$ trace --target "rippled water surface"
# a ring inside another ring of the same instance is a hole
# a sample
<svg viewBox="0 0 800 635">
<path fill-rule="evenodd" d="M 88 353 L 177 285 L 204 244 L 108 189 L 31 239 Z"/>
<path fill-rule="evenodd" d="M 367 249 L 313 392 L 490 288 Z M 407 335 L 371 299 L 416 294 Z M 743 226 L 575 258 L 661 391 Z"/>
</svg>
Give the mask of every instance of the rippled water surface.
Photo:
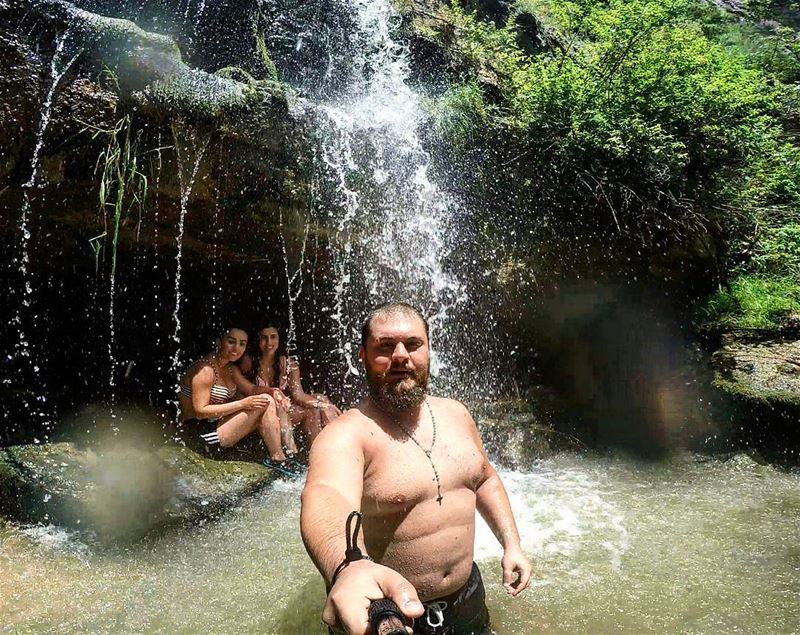
<svg viewBox="0 0 800 635">
<path fill-rule="evenodd" d="M 641 464 L 621 459 L 562 457 L 533 466 L 529 473 L 503 473 L 526 547 L 536 565 L 537 579 L 523 598 L 506 599 L 500 585 L 499 550 L 485 525 L 479 525 L 476 556 L 483 570 L 497 634 L 544 632 L 618 632 L 763 633 L 800 631 L 800 476 L 741 460 L 701 462 L 687 456 L 667 463 Z M 300 484 L 279 483 L 217 520 L 117 552 L 101 552 L 52 527 L 0 530 L 0 629 L 65 632 L 106 631 L 324 633 L 318 618 L 323 599 L 323 586 L 305 553 L 298 534 Z"/>
</svg>

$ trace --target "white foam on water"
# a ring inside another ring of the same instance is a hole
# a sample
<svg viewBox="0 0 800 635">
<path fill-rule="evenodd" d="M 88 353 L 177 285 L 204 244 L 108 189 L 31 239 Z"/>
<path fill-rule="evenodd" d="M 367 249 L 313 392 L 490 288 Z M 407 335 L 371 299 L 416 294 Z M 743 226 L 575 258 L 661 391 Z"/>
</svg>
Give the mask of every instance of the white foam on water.
<svg viewBox="0 0 800 635">
<path fill-rule="evenodd" d="M 37 525 L 22 526 L 21 532 L 35 543 L 50 550 L 75 556 L 87 563 L 91 552 L 89 546 L 81 540 L 79 533 L 62 527 L 50 524 L 46 525 Z"/>
<path fill-rule="evenodd" d="M 574 559 L 579 563 L 583 558 L 576 557 L 580 551 L 601 546 L 606 553 L 610 567 L 617 571 L 620 567 L 622 557 L 628 547 L 628 532 L 625 525 L 625 517 L 616 504 L 583 472 L 571 469 L 536 468 L 530 474 L 502 471 L 500 476 L 506 488 L 525 552 L 533 559 L 544 557 Z M 475 560 L 502 558 L 502 548 L 483 519 L 478 514 L 476 523 Z"/>
</svg>

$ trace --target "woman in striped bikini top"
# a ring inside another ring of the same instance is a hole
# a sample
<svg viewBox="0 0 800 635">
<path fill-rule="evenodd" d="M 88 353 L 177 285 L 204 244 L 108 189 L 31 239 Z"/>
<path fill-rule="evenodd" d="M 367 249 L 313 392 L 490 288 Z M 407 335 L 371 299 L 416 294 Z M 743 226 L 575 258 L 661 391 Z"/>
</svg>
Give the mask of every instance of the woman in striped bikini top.
<svg viewBox="0 0 800 635">
<path fill-rule="evenodd" d="M 193 383 L 198 384 L 197 388 L 201 391 L 198 407 L 203 408 L 203 394 L 205 390 L 209 391 L 206 405 L 219 405 L 233 402 L 237 395 L 237 375 L 233 365 L 243 354 L 247 344 L 247 335 L 243 330 L 233 328 L 221 337 L 215 352 L 205 356 L 191 365 L 181 380 L 179 387 L 179 399 L 182 420 L 219 418 L 196 412 L 194 394 Z M 209 388 L 207 383 L 194 381 L 203 369 L 210 367 L 213 372 L 213 383 Z"/>
<path fill-rule="evenodd" d="M 215 378 L 215 382 L 210 389 L 210 403 L 215 404 L 222 404 L 232 401 L 236 395 L 237 390 L 236 386 L 231 387 L 218 383 L 218 372 L 213 360 L 209 360 L 209 364 L 213 367 Z M 180 387 L 180 394 L 190 399 L 192 398 L 192 387 L 181 382 Z"/>
</svg>

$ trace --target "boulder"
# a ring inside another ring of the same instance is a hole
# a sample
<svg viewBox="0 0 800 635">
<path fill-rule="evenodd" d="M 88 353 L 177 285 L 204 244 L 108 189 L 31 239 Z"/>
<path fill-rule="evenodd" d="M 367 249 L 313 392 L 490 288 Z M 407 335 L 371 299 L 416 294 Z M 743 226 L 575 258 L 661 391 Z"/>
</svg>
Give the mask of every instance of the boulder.
<svg viewBox="0 0 800 635">
<path fill-rule="evenodd" d="M 723 345 L 713 356 L 715 375 L 714 383 L 725 391 L 737 397 L 760 402 L 800 406 L 800 339 L 777 339 L 763 340 L 745 339 L 729 335 L 723 338 Z"/>
<path fill-rule="evenodd" d="M 124 446 L 90 449 L 64 442 L 51 444 L 14 446 L 0 449 L 0 513 L 17 522 L 46 522 L 90 532 L 103 542 L 135 540 L 156 528 L 194 521 L 223 510 L 271 481 L 274 474 L 259 464 L 207 459 L 182 446 L 165 446 L 153 450 Z"/>
<path fill-rule="evenodd" d="M 497 466 L 508 469 L 521 470 L 529 469 L 532 462 L 550 457 L 561 452 L 583 452 L 588 448 L 582 441 L 567 433 L 560 431 L 543 421 L 544 417 L 527 406 L 519 404 L 506 404 L 496 403 L 483 411 L 477 410 L 476 417 L 483 443 L 491 459 Z"/>
</svg>

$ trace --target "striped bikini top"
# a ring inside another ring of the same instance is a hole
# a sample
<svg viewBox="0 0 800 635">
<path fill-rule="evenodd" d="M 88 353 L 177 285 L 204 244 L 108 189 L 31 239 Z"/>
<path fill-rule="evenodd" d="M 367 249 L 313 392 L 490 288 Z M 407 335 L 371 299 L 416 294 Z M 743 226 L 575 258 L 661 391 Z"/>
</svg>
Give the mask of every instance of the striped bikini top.
<svg viewBox="0 0 800 635">
<path fill-rule="evenodd" d="M 236 394 L 237 389 L 235 386 L 231 388 L 219 383 L 219 378 L 216 366 L 213 362 L 209 362 L 214 372 L 215 381 L 210 390 L 210 404 L 222 404 L 233 400 Z M 181 383 L 179 387 L 180 393 L 190 399 L 192 396 L 192 386 Z"/>
</svg>

